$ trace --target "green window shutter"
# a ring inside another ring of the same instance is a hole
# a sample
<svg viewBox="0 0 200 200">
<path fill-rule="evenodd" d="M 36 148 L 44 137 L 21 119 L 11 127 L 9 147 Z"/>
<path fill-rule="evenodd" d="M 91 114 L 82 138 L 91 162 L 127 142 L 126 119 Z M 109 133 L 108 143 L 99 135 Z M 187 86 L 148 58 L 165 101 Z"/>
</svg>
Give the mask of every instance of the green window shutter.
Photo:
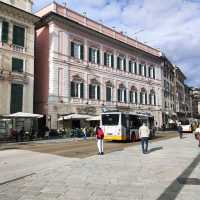
<svg viewBox="0 0 200 200">
<path fill-rule="evenodd" d="M 81 52 L 80 50 L 80 59 L 83 60 L 84 58 L 84 46 L 82 44 L 80 47 Z"/>
<path fill-rule="evenodd" d="M 126 71 L 126 58 L 123 59 L 124 71 Z"/>
<path fill-rule="evenodd" d="M 74 57 L 74 42 L 71 42 L 71 56 Z"/>
<path fill-rule="evenodd" d="M 72 80 L 71 85 L 71 97 L 75 97 L 75 84 Z"/>
<path fill-rule="evenodd" d="M 135 62 L 134 64 L 135 74 L 137 74 L 137 63 Z"/>
<path fill-rule="evenodd" d="M 149 105 L 153 104 L 152 103 L 151 98 L 151 94 L 149 94 Z"/>
<path fill-rule="evenodd" d="M 139 64 L 139 75 L 142 75 L 142 66 L 143 65 Z"/>
<path fill-rule="evenodd" d="M 143 100 L 142 102 L 143 98 L 142 91 L 140 94 L 140 104 L 143 104 Z"/>
<path fill-rule="evenodd" d="M 153 79 L 155 79 L 155 68 L 153 68 Z"/>
<path fill-rule="evenodd" d="M 92 50 L 93 49 L 89 48 L 89 62 L 93 61 L 92 60 Z"/>
<path fill-rule="evenodd" d="M 23 104 L 23 85 L 17 84 L 12 84 L 11 87 L 11 96 L 10 109 L 10 113 L 22 112 Z"/>
<path fill-rule="evenodd" d="M 1 37 L 2 42 L 7 43 L 8 41 L 9 26 L 9 23 L 4 21 L 2 23 L 2 39 Z"/>
<path fill-rule="evenodd" d="M 120 59 L 121 58 L 117 57 L 117 69 L 121 70 L 120 69 Z"/>
<path fill-rule="evenodd" d="M 145 103 L 147 106 L 147 93 L 145 93 Z"/>
<path fill-rule="evenodd" d="M 100 86 L 98 84 L 97 89 L 97 99 L 100 100 Z"/>
<path fill-rule="evenodd" d="M 25 33 L 25 29 L 21 27 L 14 25 L 13 28 L 13 44 L 16 45 L 24 47 Z"/>
<path fill-rule="evenodd" d="M 114 55 L 112 53 L 111 58 L 111 67 L 114 68 Z"/>
<path fill-rule="evenodd" d="M 126 104 L 127 100 L 127 93 L 125 89 L 124 91 L 124 101 Z"/>
<path fill-rule="evenodd" d="M 81 83 L 80 86 L 80 97 L 83 98 L 84 98 L 84 83 Z"/>
<path fill-rule="evenodd" d="M 110 87 L 106 87 L 106 101 L 109 101 L 110 103 L 111 99 L 111 88 Z"/>
<path fill-rule="evenodd" d="M 146 77 L 147 76 L 146 69 L 146 65 L 144 65 L 144 76 Z"/>
<path fill-rule="evenodd" d="M 117 90 L 118 98 L 118 102 L 120 102 L 120 89 Z"/>
<path fill-rule="evenodd" d="M 148 70 L 148 75 L 150 79 L 151 77 L 151 67 L 149 67 Z"/>
<path fill-rule="evenodd" d="M 129 62 L 129 72 L 132 73 L 132 65 L 131 67 L 132 63 L 130 59 Z"/>
<path fill-rule="evenodd" d="M 92 99 L 92 85 L 90 83 L 89 88 L 89 99 Z"/>
<path fill-rule="evenodd" d="M 108 53 L 104 52 L 104 65 L 107 66 L 107 54 Z"/>
<path fill-rule="evenodd" d="M 12 58 L 12 71 L 14 72 L 18 72 L 22 73 L 23 71 L 23 60 L 21 59 L 16 58 Z"/>
<path fill-rule="evenodd" d="M 131 104 L 133 101 L 133 92 L 131 90 L 129 93 L 129 100 Z"/>
<path fill-rule="evenodd" d="M 97 64 L 100 64 L 100 50 L 97 50 Z"/>
<path fill-rule="evenodd" d="M 138 95 L 136 91 L 135 93 L 135 104 L 139 103 L 138 102 Z"/>
</svg>

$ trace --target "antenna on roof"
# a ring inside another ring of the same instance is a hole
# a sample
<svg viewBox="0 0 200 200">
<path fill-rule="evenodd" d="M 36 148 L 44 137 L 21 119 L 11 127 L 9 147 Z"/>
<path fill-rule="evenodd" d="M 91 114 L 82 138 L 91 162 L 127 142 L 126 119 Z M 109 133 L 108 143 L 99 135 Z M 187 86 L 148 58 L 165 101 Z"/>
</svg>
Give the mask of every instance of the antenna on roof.
<svg viewBox="0 0 200 200">
<path fill-rule="evenodd" d="M 64 0 L 63 4 L 66 8 L 67 6 L 67 2 L 65 1 Z"/>
</svg>

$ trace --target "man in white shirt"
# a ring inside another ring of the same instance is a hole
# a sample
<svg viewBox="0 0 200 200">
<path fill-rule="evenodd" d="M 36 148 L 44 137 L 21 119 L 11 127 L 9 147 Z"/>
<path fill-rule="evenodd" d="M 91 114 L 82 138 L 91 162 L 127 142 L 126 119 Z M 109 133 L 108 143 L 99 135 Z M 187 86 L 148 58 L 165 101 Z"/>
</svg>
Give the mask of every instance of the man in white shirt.
<svg viewBox="0 0 200 200">
<path fill-rule="evenodd" d="M 148 150 L 148 139 L 150 134 L 150 130 L 149 129 L 144 122 L 143 124 L 139 129 L 139 136 L 141 140 L 142 150 L 143 153 L 146 154 Z"/>
</svg>

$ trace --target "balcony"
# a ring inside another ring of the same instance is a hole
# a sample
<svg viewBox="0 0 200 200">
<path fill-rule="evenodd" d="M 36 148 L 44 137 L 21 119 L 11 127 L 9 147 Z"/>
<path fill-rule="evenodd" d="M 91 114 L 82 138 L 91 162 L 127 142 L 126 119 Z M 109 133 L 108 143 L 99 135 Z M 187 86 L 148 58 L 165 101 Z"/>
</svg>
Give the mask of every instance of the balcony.
<svg viewBox="0 0 200 200">
<path fill-rule="evenodd" d="M 13 51 L 15 51 L 23 53 L 27 50 L 22 46 L 17 45 L 13 44 L 12 47 Z"/>
<path fill-rule="evenodd" d="M 28 74 L 26 72 L 24 73 L 10 72 L 9 75 L 9 80 L 11 81 L 15 81 L 20 82 L 24 84 L 28 84 Z"/>
</svg>

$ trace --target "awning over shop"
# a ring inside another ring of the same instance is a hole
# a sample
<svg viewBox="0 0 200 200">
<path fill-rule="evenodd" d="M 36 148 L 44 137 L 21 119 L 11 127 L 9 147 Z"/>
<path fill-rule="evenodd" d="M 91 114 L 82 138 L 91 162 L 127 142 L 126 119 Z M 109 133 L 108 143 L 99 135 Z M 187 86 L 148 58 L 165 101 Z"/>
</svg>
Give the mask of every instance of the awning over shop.
<svg viewBox="0 0 200 200">
<path fill-rule="evenodd" d="M 91 115 L 77 114 L 68 114 L 70 115 L 66 115 L 59 118 L 58 121 L 66 120 L 77 119 L 87 119 L 93 117 Z"/>
<path fill-rule="evenodd" d="M 89 118 L 88 117 L 87 121 L 100 121 L 100 116 L 94 116 Z"/>
<path fill-rule="evenodd" d="M 20 112 L 16 112 L 18 113 L 14 113 L 9 115 L 5 115 L 4 117 L 11 118 L 42 118 L 43 116 L 44 115 L 36 114 L 28 113 Z"/>
</svg>

